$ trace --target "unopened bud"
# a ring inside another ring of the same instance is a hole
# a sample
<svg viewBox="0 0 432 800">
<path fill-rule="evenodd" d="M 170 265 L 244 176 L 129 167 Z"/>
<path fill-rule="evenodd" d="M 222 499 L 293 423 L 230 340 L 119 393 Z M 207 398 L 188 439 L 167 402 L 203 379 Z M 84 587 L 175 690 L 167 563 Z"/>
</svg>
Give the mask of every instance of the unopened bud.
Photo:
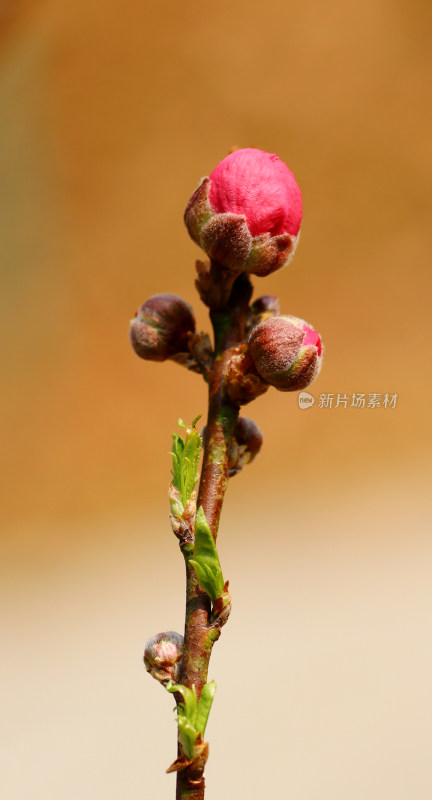
<svg viewBox="0 0 432 800">
<path fill-rule="evenodd" d="M 257 298 L 252 304 L 249 310 L 246 328 L 247 333 L 250 333 L 252 329 L 266 319 L 280 314 L 278 297 L 268 295 Z"/>
<path fill-rule="evenodd" d="M 292 316 L 277 316 L 265 320 L 256 327 L 252 332 L 249 339 L 249 352 L 253 360 L 258 373 L 265 381 L 282 391 L 291 391 L 303 389 L 309 385 L 317 376 L 321 367 L 322 359 L 322 344 L 319 334 L 307 323 L 303 320 Z"/>
<path fill-rule="evenodd" d="M 280 314 L 279 305 L 279 301 L 277 296 L 268 295 L 264 295 L 256 299 L 252 304 L 251 309 L 254 315 L 266 315 L 266 318 L 272 316 Z"/>
<path fill-rule="evenodd" d="M 215 262 L 231 270 L 244 271 L 263 276 L 283 267 L 291 259 L 297 243 L 302 219 L 302 203 L 300 190 L 291 171 L 277 156 L 254 148 L 244 148 L 233 151 L 218 164 L 208 177 L 203 180 L 188 202 L 185 213 L 185 223 L 191 236 Z"/>
<path fill-rule="evenodd" d="M 130 341 L 135 352 L 142 358 L 154 361 L 163 361 L 180 352 L 187 351 L 188 334 L 195 331 L 195 322 L 192 309 L 185 301 L 176 295 L 168 294 L 158 294 L 148 299 L 140 308 L 136 316 L 130 323 Z"/>
<path fill-rule="evenodd" d="M 251 419 L 244 417 L 240 417 L 235 428 L 231 443 L 229 457 L 229 475 L 231 477 L 238 473 L 245 465 L 253 460 L 261 449 L 263 439 L 262 434 L 258 426 Z"/>
<path fill-rule="evenodd" d="M 183 648 L 183 636 L 173 631 L 168 631 L 153 636 L 146 644 L 144 656 L 144 662 L 146 669 L 154 678 L 160 682 L 165 683 L 170 680 L 177 681 L 178 677 L 178 670 Z"/>
</svg>

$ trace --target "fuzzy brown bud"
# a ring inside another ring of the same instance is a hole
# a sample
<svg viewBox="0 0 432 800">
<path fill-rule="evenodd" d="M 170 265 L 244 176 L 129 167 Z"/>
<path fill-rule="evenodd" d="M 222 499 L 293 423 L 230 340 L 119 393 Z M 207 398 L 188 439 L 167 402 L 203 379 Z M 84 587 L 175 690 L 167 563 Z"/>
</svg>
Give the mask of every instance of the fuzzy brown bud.
<svg viewBox="0 0 432 800">
<path fill-rule="evenodd" d="M 238 473 L 242 468 L 253 460 L 261 449 L 263 438 L 261 431 L 254 421 L 245 417 L 239 417 L 231 442 L 229 457 L 229 476 L 231 477 Z"/>
<path fill-rule="evenodd" d="M 257 316 L 260 315 L 266 315 L 266 317 L 277 315 L 280 313 L 279 306 L 279 301 L 277 296 L 267 295 L 259 297 L 252 303 L 251 309 L 253 314 Z"/>
<path fill-rule="evenodd" d="M 185 301 L 176 295 L 168 294 L 159 294 L 150 298 L 143 304 L 130 324 L 130 339 L 133 349 L 143 359 L 161 362 L 181 352 L 188 351 L 188 334 L 195 331 L 195 321 L 192 309 Z"/>
<path fill-rule="evenodd" d="M 157 680 L 162 683 L 166 683 L 170 680 L 177 681 L 178 677 L 179 662 L 182 656 L 183 644 L 183 636 L 173 631 L 169 631 L 155 635 L 146 643 L 144 655 L 144 663 L 147 671 Z"/>
<path fill-rule="evenodd" d="M 266 319 L 280 314 L 279 303 L 278 297 L 269 295 L 258 297 L 251 305 L 248 314 L 246 326 L 246 332 L 249 334 L 253 328 Z"/>
<path fill-rule="evenodd" d="M 277 316 L 265 320 L 253 329 L 249 339 L 249 351 L 259 375 L 271 385 L 282 391 L 291 391 L 303 389 L 309 385 L 318 374 L 322 361 L 322 346 L 319 334 L 307 323 L 303 320 L 292 316 Z"/>
</svg>

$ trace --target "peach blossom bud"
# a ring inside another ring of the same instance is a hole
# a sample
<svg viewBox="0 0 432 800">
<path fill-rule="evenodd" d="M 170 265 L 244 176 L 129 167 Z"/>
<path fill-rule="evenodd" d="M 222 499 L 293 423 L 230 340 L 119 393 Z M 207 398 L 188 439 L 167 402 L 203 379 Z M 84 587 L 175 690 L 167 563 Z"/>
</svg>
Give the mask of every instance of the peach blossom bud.
<svg viewBox="0 0 432 800">
<path fill-rule="evenodd" d="M 172 680 L 176 681 L 178 676 L 178 663 L 181 657 L 183 648 L 183 636 L 173 631 L 168 631 L 153 636 L 146 644 L 144 656 L 144 663 L 147 671 L 157 680 L 163 683 Z"/>
<path fill-rule="evenodd" d="M 150 298 L 143 304 L 130 324 L 130 341 L 135 352 L 142 358 L 154 361 L 163 361 L 177 353 L 187 351 L 188 334 L 195 331 L 195 322 L 192 309 L 186 302 L 176 295 L 168 294 L 159 294 Z"/>
<path fill-rule="evenodd" d="M 302 218 L 302 202 L 300 190 L 292 173 L 278 156 L 253 148 L 245 148 L 233 151 L 218 164 L 208 177 L 203 180 L 188 202 L 185 213 L 185 223 L 191 236 L 214 261 L 231 270 L 244 271 L 263 276 L 283 267 L 291 258 L 297 244 Z"/>
<path fill-rule="evenodd" d="M 319 334 L 307 323 L 303 320 L 292 316 L 279 316 L 265 319 L 252 332 L 249 339 L 249 352 L 254 362 L 257 371 L 262 378 L 271 385 L 282 391 L 290 391 L 303 389 L 309 385 L 318 374 L 322 361 L 322 346 Z"/>
</svg>

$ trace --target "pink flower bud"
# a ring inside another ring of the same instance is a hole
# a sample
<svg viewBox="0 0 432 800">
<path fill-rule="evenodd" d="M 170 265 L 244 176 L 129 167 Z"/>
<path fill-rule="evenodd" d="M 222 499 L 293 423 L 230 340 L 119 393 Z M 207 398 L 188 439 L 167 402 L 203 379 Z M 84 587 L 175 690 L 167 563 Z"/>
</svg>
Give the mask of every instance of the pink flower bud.
<svg viewBox="0 0 432 800">
<path fill-rule="evenodd" d="M 290 391 L 304 389 L 315 379 L 319 372 L 322 360 L 322 346 L 319 334 L 307 323 L 303 320 L 292 316 L 277 316 L 263 320 L 252 332 L 249 339 L 249 351 L 259 375 L 270 384 L 282 391 Z"/>
<path fill-rule="evenodd" d="M 233 151 L 217 165 L 208 178 L 204 178 L 188 202 L 185 213 L 185 222 L 191 236 L 213 260 L 232 270 L 243 270 L 263 276 L 283 267 L 292 258 L 298 239 L 302 217 L 302 202 L 300 190 L 292 173 L 277 155 L 252 148 L 246 148 Z"/>
<path fill-rule="evenodd" d="M 178 663 L 181 657 L 183 648 L 183 636 L 173 631 L 168 631 L 153 636 L 146 644 L 144 656 L 144 663 L 147 671 L 157 680 L 164 683 L 170 680 L 176 681 L 178 677 Z"/>
<path fill-rule="evenodd" d="M 140 308 L 136 316 L 130 323 L 130 341 L 135 352 L 142 358 L 154 361 L 163 361 L 177 353 L 187 351 L 188 334 L 195 331 L 195 322 L 192 309 L 186 302 L 176 295 L 166 294 L 158 294 L 148 299 Z"/>
</svg>

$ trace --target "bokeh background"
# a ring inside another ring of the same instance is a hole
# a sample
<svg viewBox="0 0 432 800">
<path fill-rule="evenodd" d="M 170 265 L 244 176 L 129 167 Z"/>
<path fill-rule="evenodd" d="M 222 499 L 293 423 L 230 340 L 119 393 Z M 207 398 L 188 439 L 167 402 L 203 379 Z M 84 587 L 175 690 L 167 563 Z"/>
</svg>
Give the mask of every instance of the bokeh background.
<svg viewBox="0 0 432 800">
<path fill-rule="evenodd" d="M 214 4 L 122 1 L 1 0 L 0 9 L 0 225 L 2 377 L 2 654 L 1 795 L 9 800 L 172 798 L 175 778 L 162 774 L 176 753 L 172 701 L 146 674 L 141 660 L 145 639 L 162 629 L 183 629 L 183 567 L 168 521 L 169 439 L 179 415 L 188 421 L 207 407 L 204 382 L 173 364 L 148 364 L 134 357 L 127 340 L 128 321 L 142 301 L 156 292 L 175 292 L 194 305 L 200 329 L 209 326 L 193 286 L 196 249 L 181 222 L 185 203 L 199 180 L 236 144 L 277 152 L 294 171 L 304 196 L 303 236 L 294 261 L 286 270 L 255 282 L 257 294 L 279 294 L 283 311 L 307 318 L 321 332 L 326 345 L 325 366 L 311 393 L 398 393 L 397 408 L 298 408 L 296 396 L 270 391 L 248 410 L 266 436 L 262 455 L 230 483 L 218 545 L 225 574 L 230 578 L 235 610 L 213 654 L 210 677 L 218 680 L 218 692 L 209 726 L 208 799 L 288 797 L 298 800 L 429 800 L 432 794 L 430 755 L 432 705 L 430 489 L 430 333 L 431 106 L 429 101 L 431 5 L 420 0 L 365 0 L 361 3 L 222 0 Z"/>
</svg>

